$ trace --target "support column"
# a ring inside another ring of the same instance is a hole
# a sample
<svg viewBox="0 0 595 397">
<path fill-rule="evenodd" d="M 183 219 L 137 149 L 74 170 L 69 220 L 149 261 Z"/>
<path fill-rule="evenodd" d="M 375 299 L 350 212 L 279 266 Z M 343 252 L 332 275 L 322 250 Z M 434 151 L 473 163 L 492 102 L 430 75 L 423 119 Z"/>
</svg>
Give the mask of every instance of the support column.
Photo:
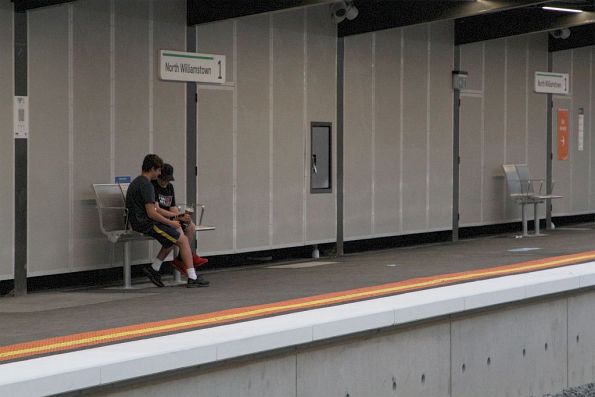
<svg viewBox="0 0 595 397">
<path fill-rule="evenodd" d="M 27 291 L 27 207 L 27 181 L 28 139 L 25 137 L 15 138 L 15 171 L 14 175 L 15 187 L 14 237 L 14 280 L 15 286 L 14 291 L 16 296 L 26 295 Z M 14 78 L 15 96 L 28 96 L 27 55 L 27 11 L 14 11 Z"/>
<path fill-rule="evenodd" d="M 552 112 L 553 108 L 553 101 L 552 94 L 547 94 L 547 118 L 546 141 L 547 141 L 546 148 L 546 195 L 551 195 L 553 190 L 552 181 L 553 146 L 552 137 L 553 132 L 552 131 L 553 116 Z M 546 217 L 546 229 L 548 230 L 552 228 L 551 215 L 552 210 L 551 205 L 551 198 L 545 201 Z M 553 67 L 552 52 L 548 53 L 548 71 L 551 72 Z"/>
<path fill-rule="evenodd" d="M 453 164 L 453 174 L 452 178 L 453 183 L 452 210 L 452 232 L 451 241 L 456 242 L 459 238 L 459 181 L 460 153 L 459 144 L 460 140 L 459 136 L 460 132 L 460 90 L 453 90 L 453 150 L 452 154 Z M 460 46 L 454 46 L 454 70 L 460 70 Z"/>
<path fill-rule="evenodd" d="M 337 214 L 336 251 L 338 257 L 344 255 L 344 227 L 343 223 L 344 201 L 343 191 L 344 177 L 344 166 L 343 168 L 344 154 L 343 148 L 344 142 L 343 138 L 344 118 L 344 38 L 341 37 L 337 39 L 337 99 L 336 103 L 337 109 L 337 145 L 336 149 L 337 153 L 337 200 L 336 204 L 337 208 Z"/>
</svg>

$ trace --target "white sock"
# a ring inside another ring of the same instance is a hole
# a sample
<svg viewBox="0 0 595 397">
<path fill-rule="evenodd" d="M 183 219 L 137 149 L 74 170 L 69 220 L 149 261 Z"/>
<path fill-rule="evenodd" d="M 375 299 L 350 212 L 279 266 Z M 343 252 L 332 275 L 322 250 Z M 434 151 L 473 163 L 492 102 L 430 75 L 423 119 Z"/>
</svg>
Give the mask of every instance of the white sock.
<svg viewBox="0 0 595 397">
<path fill-rule="evenodd" d="M 197 278 L 197 277 L 194 266 L 189 269 L 186 269 L 187 274 L 189 279 L 196 280 Z"/>
<path fill-rule="evenodd" d="M 151 266 L 155 271 L 159 271 L 161 266 L 163 262 L 163 261 L 156 257 Z"/>
</svg>

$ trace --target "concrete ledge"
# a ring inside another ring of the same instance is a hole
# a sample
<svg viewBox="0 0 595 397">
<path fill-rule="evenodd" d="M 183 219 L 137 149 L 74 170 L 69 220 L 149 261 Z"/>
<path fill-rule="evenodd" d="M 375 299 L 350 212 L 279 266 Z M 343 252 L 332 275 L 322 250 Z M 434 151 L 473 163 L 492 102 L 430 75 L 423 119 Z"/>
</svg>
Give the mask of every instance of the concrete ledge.
<svg viewBox="0 0 595 397">
<path fill-rule="evenodd" d="M 371 300 L 295 313 L 137 341 L 118 344 L 0 365 L 0 396 L 38 396 L 56 394 L 105 385 L 139 377 L 220 361 L 352 334 L 451 314 L 563 292 L 567 292 L 595 285 L 595 262 L 431 289 Z"/>
</svg>

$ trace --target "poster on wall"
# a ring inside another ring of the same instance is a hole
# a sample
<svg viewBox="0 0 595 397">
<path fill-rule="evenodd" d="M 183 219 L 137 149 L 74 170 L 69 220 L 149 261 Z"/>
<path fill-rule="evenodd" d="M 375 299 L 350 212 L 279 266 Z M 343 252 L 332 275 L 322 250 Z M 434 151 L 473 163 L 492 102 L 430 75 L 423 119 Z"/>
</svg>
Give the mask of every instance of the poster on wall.
<svg viewBox="0 0 595 397">
<path fill-rule="evenodd" d="M 28 138 L 29 123 L 28 116 L 28 96 L 14 96 L 13 113 L 13 119 L 14 139 L 24 139 Z"/>
<path fill-rule="evenodd" d="M 578 150 L 583 152 L 584 148 L 584 110 L 583 108 L 579 108 L 578 121 Z"/>
<path fill-rule="evenodd" d="M 557 112 L 557 160 L 568 160 L 568 138 L 569 134 L 568 127 L 568 109 L 559 108 Z"/>
</svg>

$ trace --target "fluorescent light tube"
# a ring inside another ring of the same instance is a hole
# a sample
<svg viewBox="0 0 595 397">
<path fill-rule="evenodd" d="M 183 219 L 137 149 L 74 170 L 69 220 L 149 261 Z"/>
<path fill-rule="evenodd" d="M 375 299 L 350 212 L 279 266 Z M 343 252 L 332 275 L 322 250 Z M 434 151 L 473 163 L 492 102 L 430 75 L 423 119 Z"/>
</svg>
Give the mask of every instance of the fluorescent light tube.
<svg viewBox="0 0 595 397">
<path fill-rule="evenodd" d="M 580 13 L 584 12 L 582 10 L 566 8 L 555 7 L 543 6 L 542 9 L 550 11 L 568 12 L 573 13 Z"/>
</svg>

